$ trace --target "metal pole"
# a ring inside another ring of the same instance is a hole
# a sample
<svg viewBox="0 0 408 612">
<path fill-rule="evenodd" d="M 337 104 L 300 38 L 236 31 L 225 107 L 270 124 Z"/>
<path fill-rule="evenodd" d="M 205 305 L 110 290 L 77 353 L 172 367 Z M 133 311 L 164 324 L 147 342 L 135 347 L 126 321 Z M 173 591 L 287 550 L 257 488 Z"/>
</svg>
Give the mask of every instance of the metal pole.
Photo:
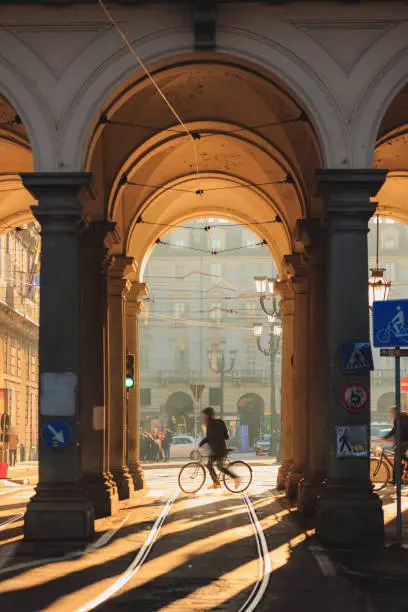
<svg viewBox="0 0 408 612">
<path fill-rule="evenodd" d="M 222 359 L 222 361 L 220 373 L 220 418 L 223 419 L 224 417 L 224 363 Z"/>
<path fill-rule="evenodd" d="M 197 424 L 198 418 L 198 406 L 197 389 L 197 385 L 195 386 L 194 403 L 194 435 L 195 443 L 197 440 L 197 428 L 198 422 Z"/>
<path fill-rule="evenodd" d="M 271 336 L 270 349 L 270 378 L 271 376 L 270 385 L 270 430 L 271 436 L 270 441 L 269 456 L 274 456 L 274 445 L 276 449 L 273 433 L 275 418 L 276 409 L 275 404 L 275 389 L 274 380 L 275 374 L 274 353 L 272 349 L 272 338 Z"/>
<path fill-rule="evenodd" d="M 396 530 L 397 542 L 400 547 L 402 544 L 402 520 L 401 497 L 401 424 L 400 420 L 401 414 L 401 400 L 400 377 L 400 347 L 395 347 L 395 384 L 396 406 L 396 420 L 395 424 L 396 434 L 395 470 L 396 486 Z"/>
</svg>

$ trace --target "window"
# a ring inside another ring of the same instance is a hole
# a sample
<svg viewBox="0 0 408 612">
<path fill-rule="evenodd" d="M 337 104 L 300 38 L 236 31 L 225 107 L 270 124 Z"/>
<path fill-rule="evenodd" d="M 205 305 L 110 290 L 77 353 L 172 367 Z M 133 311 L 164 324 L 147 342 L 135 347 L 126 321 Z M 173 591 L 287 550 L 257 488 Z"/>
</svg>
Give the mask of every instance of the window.
<svg viewBox="0 0 408 612">
<path fill-rule="evenodd" d="M 184 342 L 179 344 L 175 344 L 173 348 L 173 353 L 174 367 L 177 372 L 185 372 L 188 368 L 188 354 L 189 352 L 188 347 Z"/>
<path fill-rule="evenodd" d="M 149 369 L 149 353 L 148 348 L 146 345 L 142 344 L 140 347 L 140 366 L 141 370 L 145 371 Z"/>
<path fill-rule="evenodd" d="M 151 389 L 149 388 L 141 388 L 140 391 L 140 402 L 141 406 L 151 406 Z"/>
<path fill-rule="evenodd" d="M 217 263 L 211 263 L 210 266 L 210 274 L 216 277 L 221 277 L 222 275 L 222 268 L 221 264 Z M 217 278 L 213 280 L 219 283 L 220 278 Z"/>
<path fill-rule="evenodd" d="M 186 242 L 185 240 L 185 236 L 181 235 L 177 235 L 169 241 L 172 244 L 181 247 L 185 246 Z"/>
<path fill-rule="evenodd" d="M 16 338 L 10 338 L 10 373 L 13 377 L 17 375 L 17 342 Z"/>
<path fill-rule="evenodd" d="M 222 303 L 220 302 L 213 302 L 211 305 L 209 315 L 210 313 L 210 318 L 215 321 L 220 321 L 222 318 Z"/>
<path fill-rule="evenodd" d="M 174 316 L 178 318 L 181 318 L 185 313 L 185 303 L 183 302 L 175 302 L 174 305 Z"/>
<path fill-rule="evenodd" d="M 220 406 L 221 400 L 221 389 L 218 387 L 210 387 L 209 390 L 209 404 L 213 406 Z"/>
<path fill-rule="evenodd" d="M 256 344 L 253 342 L 248 342 L 245 346 L 245 356 L 246 366 L 247 370 L 252 372 L 255 370 L 256 366 L 256 358 L 258 349 L 257 348 Z"/>
</svg>

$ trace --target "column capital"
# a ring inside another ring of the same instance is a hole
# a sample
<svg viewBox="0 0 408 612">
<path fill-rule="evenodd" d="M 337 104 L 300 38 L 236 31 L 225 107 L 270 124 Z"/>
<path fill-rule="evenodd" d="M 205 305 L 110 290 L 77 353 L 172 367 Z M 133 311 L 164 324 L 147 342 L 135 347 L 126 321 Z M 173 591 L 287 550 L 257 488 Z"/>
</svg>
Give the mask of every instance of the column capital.
<svg viewBox="0 0 408 612">
<path fill-rule="evenodd" d="M 296 222 L 294 231 L 296 244 L 299 245 L 299 250 L 303 252 L 308 262 L 312 265 L 317 265 L 324 266 L 326 262 L 327 236 L 328 232 L 327 227 L 323 223 L 321 219 L 298 219 Z"/>
<path fill-rule="evenodd" d="M 117 296 L 121 295 L 124 299 L 126 297 L 131 287 L 131 283 L 128 277 L 136 271 L 136 265 L 134 259 L 123 255 L 119 255 L 110 257 L 110 264 L 107 270 L 108 290 L 108 296 Z"/>
<path fill-rule="evenodd" d="M 293 287 L 295 294 L 303 293 L 307 293 L 309 288 L 309 265 L 304 255 L 300 253 L 294 253 L 296 254 L 284 255 L 283 262 L 290 277 L 290 281 Z"/>
<path fill-rule="evenodd" d="M 387 172 L 383 170 L 375 169 L 321 169 L 316 172 L 316 192 L 324 199 L 325 211 L 333 226 L 333 220 L 344 220 L 343 225 L 350 229 L 350 219 L 353 218 L 354 222 L 359 218 L 365 223 L 374 214 L 377 204 L 369 199 L 375 197 L 385 180 Z"/>
<path fill-rule="evenodd" d="M 137 319 L 142 312 L 143 308 L 142 297 L 149 295 L 149 288 L 147 283 L 136 282 L 132 282 L 130 288 L 127 298 L 127 316 L 136 316 Z"/>
<path fill-rule="evenodd" d="M 90 188 L 92 173 L 84 172 L 34 172 L 32 173 L 21 173 L 21 177 L 24 187 L 32 194 L 35 199 L 39 201 L 39 205 L 33 207 L 34 214 L 39 210 L 47 209 L 47 212 L 58 214 L 69 214 L 72 209 L 81 209 L 81 205 L 77 197 L 81 189 Z"/>
</svg>

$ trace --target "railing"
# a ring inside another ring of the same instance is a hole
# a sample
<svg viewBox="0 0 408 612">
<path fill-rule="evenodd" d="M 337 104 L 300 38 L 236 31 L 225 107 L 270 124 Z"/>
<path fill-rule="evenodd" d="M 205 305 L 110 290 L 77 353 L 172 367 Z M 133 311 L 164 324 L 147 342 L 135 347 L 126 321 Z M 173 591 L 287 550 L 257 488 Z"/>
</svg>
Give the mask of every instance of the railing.
<svg viewBox="0 0 408 612">
<path fill-rule="evenodd" d="M 254 370 L 234 370 L 232 376 L 233 381 L 237 384 L 241 382 L 248 381 L 258 381 L 263 384 L 269 383 L 270 379 L 270 372 L 267 370 L 256 369 Z"/>
<path fill-rule="evenodd" d="M 199 379 L 199 375 L 197 371 L 191 370 L 165 370 L 161 372 L 161 379 L 163 384 L 170 382 L 189 382 L 194 383 Z"/>
</svg>

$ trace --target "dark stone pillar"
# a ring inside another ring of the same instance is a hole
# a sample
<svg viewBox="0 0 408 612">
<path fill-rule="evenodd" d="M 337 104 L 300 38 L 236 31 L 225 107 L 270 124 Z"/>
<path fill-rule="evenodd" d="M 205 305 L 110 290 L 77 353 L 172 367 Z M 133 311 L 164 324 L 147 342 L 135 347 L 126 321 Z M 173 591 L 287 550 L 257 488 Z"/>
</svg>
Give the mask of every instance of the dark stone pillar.
<svg viewBox="0 0 408 612">
<path fill-rule="evenodd" d="M 104 351 L 106 328 L 107 296 L 106 269 L 107 250 L 104 243 L 107 233 L 114 230 L 115 223 L 95 220 L 85 227 L 81 234 L 81 374 L 82 378 L 81 393 L 82 428 L 86 436 L 81 448 L 83 481 L 94 505 L 96 518 L 108 516 L 115 512 L 118 500 L 117 492 L 108 475 L 105 441 L 106 413 Z"/>
<path fill-rule="evenodd" d="M 148 288 L 146 283 L 132 282 L 130 290 L 127 297 L 126 309 L 127 323 L 126 331 L 127 335 L 127 350 L 135 356 L 135 385 L 133 389 L 128 390 L 127 397 L 128 419 L 128 464 L 130 473 L 132 477 L 135 490 L 144 489 L 144 477 L 140 462 L 140 394 L 139 371 L 139 317 L 142 311 L 142 297 L 148 294 Z"/>
<path fill-rule="evenodd" d="M 282 359 L 282 388 L 281 417 L 281 465 L 278 472 L 277 481 L 277 488 L 280 490 L 285 490 L 287 477 L 293 462 L 293 421 L 294 399 L 294 375 L 293 366 L 294 344 L 294 295 L 291 282 L 288 280 L 276 281 L 275 287 L 277 292 L 281 295 L 280 306 L 280 311 L 282 315 L 283 346 Z"/>
<path fill-rule="evenodd" d="M 80 368 L 80 295 L 79 268 L 80 246 L 79 234 L 82 217 L 82 209 L 77 192 L 90 183 L 90 173 L 32 173 L 21 175 L 24 185 L 38 201 L 38 206 L 33 207 L 33 213 L 41 225 L 42 244 L 41 249 L 39 366 L 40 386 L 39 411 L 39 429 L 45 428 L 50 433 L 49 422 L 60 440 L 62 429 L 53 427 L 50 421 L 68 424 L 71 434 L 68 444 L 59 450 L 48 446 L 39 438 L 39 484 L 27 507 L 24 529 L 25 539 L 31 541 L 52 541 L 59 540 L 82 541 L 92 536 L 94 529 L 94 508 L 82 482 L 81 457 L 82 435 L 86 436 L 81 427 L 80 392 L 81 375 Z"/>
<path fill-rule="evenodd" d="M 341 345 L 348 342 L 365 341 L 369 339 L 368 278 L 368 265 L 367 242 L 368 222 L 377 207 L 369 198 L 376 194 L 383 183 L 386 173 L 381 170 L 320 170 L 317 174 L 319 193 L 323 196 L 329 228 L 327 284 L 328 298 L 328 354 L 329 364 L 328 409 L 328 432 L 327 485 L 321 489 L 317 510 L 317 534 L 326 544 L 344 547 L 372 546 L 383 542 L 384 532 L 382 507 L 379 498 L 373 493 L 369 475 L 369 457 L 337 457 L 336 426 L 361 425 L 367 427 L 367 444 L 370 436 L 370 415 L 369 410 L 359 414 L 349 414 L 342 405 L 343 391 L 348 384 L 357 380 L 369 388 L 370 382 L 370 373 L 351 376 L 343 372 L 340 356 Z"/>
<path fill-rule="evenodd" d="M 300 254 L 285 256 L 285 263 L 287 267 L 294 294 L 295 307 L 294 322 L 294 354 L 293 358 L 294 382 L 293 445 L 293 464 L 289 471 L 286 481 L 286 492 L 289 500 L 293 503 L 297 501 L 299 482 L 304 478 L 307 456 L 307 419 L 308 397 L 308 359 L 309 335 L 308 331 L 309 323 L 309 273 L 307 260 Z"/>
<path fill-rule="evenodd" d="M 309 220 L 299 220 L 297 224 L 297 238 L 296 242 L 303 245 L 304 253 L 309 265 L 310 306 L 309 327 L 309 360 L 308 402 L 307 407 L 308 416 L 307 431 L 308 443 L 305 476 L 299 486 L 297 505 L 299 510 L 303 516 L 308 517 L 314 516 L 317 500 L 321 485 L 325 477 L 325 463 L 327 452 L 327 392 L 328 370 L 327 339 L 327 294 L 326 287 L 327 229 L 320 220 L 311 219 Z"/>
<path fill-rule="evenodd" d="M 126 405 L 126 391 L 124 383 L 125 374 L 126 334 L 126 325 L 125 302 L 130 286 L 128 279 L 129 271 L 133 271 L 133 259 L 125 256 L 114 256 L 108 271 L 108 302 L 107 331 L 108 365 L 109 394 L 108 415 L 109 439 L 110 470 L 116 483 L 120 500 L 127 499 L 134 493 L 133 481 L 126 463 L 127 426 Z"/>
</svg>

